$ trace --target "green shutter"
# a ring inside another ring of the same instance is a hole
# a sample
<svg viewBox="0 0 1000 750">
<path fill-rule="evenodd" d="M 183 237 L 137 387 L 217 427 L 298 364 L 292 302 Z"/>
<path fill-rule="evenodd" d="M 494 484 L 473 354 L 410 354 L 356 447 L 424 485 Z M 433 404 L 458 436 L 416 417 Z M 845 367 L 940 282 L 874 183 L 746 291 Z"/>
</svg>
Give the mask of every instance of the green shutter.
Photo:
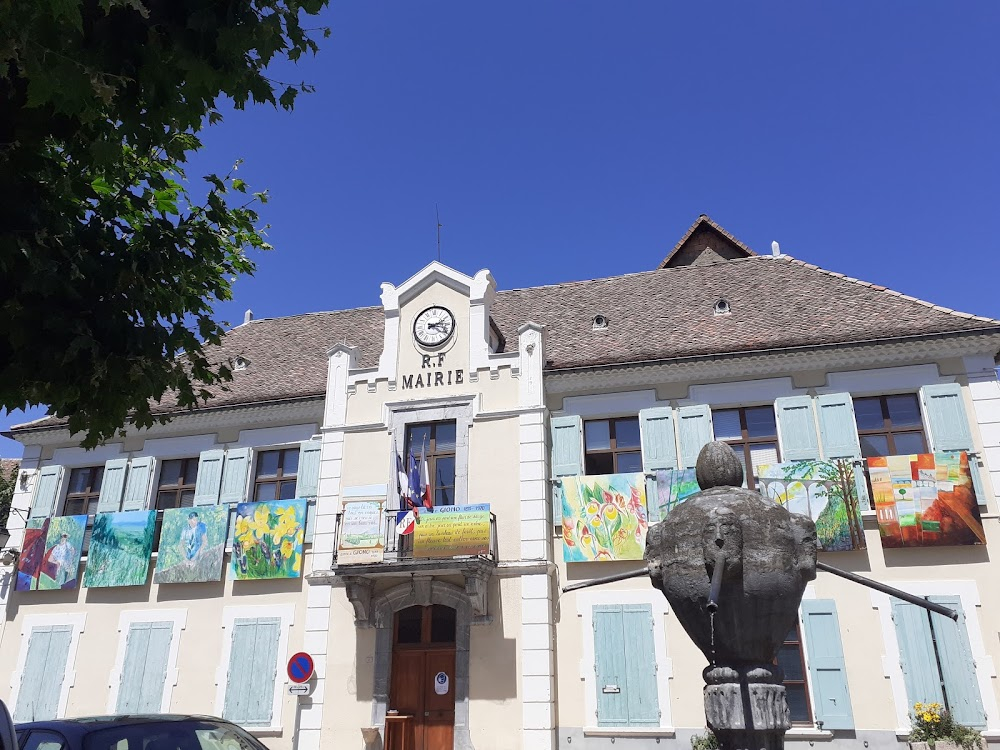
<svg viewBox="0 0 1000 750">
<path fill-rule="evenodd" d="M 625 670 L 626 674 L 628 721 L 629 726 L 659 726 L 660 720 L 657 681 L 657 663 L 654 644 L 652 607 L 648 604 L 624 604 L 622 610 L 624 641 L 629 646 L 625 651 Z"/>
<path fill-rule="evenodd" d="M 148 507 L 149 491 L 154 468 L 154 458 L 149 456 L 132 459 L 129 466 L 122 503 L 122 510 L 127 511 L 143 510 Z"/>
<path fill-rule="evenodd" d="M 234 621 L 231 652 L 223 713 L 223 718 L 239 724 L 253 726 L 267 726 L 271 723 L 277 665 L 277 646 L 280 635 L 281 618 L 239 618 Z"/>
<path fill-rule="evenodd" d="M 826 460 L 837 458 L 861 458 L 861 451 L 852 398 L 849 393 L 820 394 L 816 400 L 822 445 L 822 455 Z"/>
<path fill-rule="evenodd" d="M 104 467 L 102 481 L 97 508 L 97 512 L 120 512 L 126 476 L 129 462 L 129 458 L 120 458 L 107 461 Z"/>
<path fill-rule="evenodd" d="M 926 610 L 919 606 L 896 600 L 892 600 L 892 618 L 894 622 L 899 647 L 900 659 L 909 706 L 917 702 L 929 703 L 934 702 L 944 703 L 940 674 L 937 665 L 931 631 Z"/>
<path fill-rule="evenodd" d="M 928 441 L 932 452 L 975 451 L 969 422 L 965 411 L 961 386 L 956 383 L 925 386 L 920 389 L 920 397 L 927 424 Z M 980 474 L 979 463 L 975 456 L 970 456 L 969 463 L 970 473 L 979 504 L 986 504 L 987 500 Z"/>
<path fill-rule="evenodd" d="M 681 468 L 694 468 L 700 451 L 708 443 L 714 439 L 710 406 L 700 405 L 684 406 L 679 408 L 677 416 L 678 422 L 678 436 L 680 444 L 680 452 Z"/>
<path fill-rule="evenodd" d="M 132 623 L 127 634 L 126 647 L 117 703 L 117 712 L 124 714 L 160 713 L 173 628 L 172 623 L 165 621 Z"/>
<path fill-rule="evenodd" d="M 854 729 L 854 723 L 841 637 L 835 601 L 826 599 L 803 600 L 801 605 L 808 658 L 808 666 L 812 682 L 814 715 L 817 721 L 823 722 L 823 729 Z"/>
<path fill-rule="evenodd" d="M 319 478 L 322 441 L 316 439 L 300 442 L 300 449 L 296 482 L 296 498 L 308 498 L 305 532 L 305 542 L 313 542 L 317 511 L 318 482 Z"/>
<path fill-rule="evenodd" d="M 552 478 L 583 475 L 582 418 L 576 415 L 553 417 L 550 422 L 552 445 L 552 457 L 551 464 Z M 562 492 L 561 483 L 555 482 L 552 490 L 553 524 L 560 524 L 562 520 Z"/>
<path fill-rule="evenodd" d="M 220 449 L 204 451 L 200 455 L 196 482 L 194 502 L 195 506 L 213 505 L 218 503 L 222 474 L 222 469 L 226 451 Z"/>
<path fill-rule="evenodd" d="M 67 625 L 33 627 L 29 639 L 28 648 L 14 715 L 15 722 L 51 720 L 58 718 L 60 696 L 65 675 L 72 635 L 72 626 Z"/>
<path fill-rule="evenodd" d="M 929 596 L 930 601 L 949 607 L 960 614 L 957 622 L 937 613 L 931 613 L 929 619 L 937 648 L 948 708 L 957 722 L 978 729 L 986 729 L 986 717 L 982 703 L 975 665 L 968 637 L 965 614 L 962 608 L 960 598 L 956 596 Z"/>
<path fill-rule="evenodd" d="M 598 726 L 627 726 L 629 717 L 625 662 L 625 639 L 621 605 L 595 605 L 592 612 L 593 620 Z"/>
<path fill-rule="evenodd" d="M 777 398 L 774 404 L 782 461 L 792 461 L 818 459 L 820 455 L 818 438 L 814 416 L 812 397 L 806 395 Z"/>
<path fill-rule="evenodd" d="M 63 475 L 63 467 L 59 465 L 51 465 L 43 468 L 39 474 L 36 483 L 35 493 L 29 514 L 30 518 L 53 516 L 55 505 Z"/>
<path fill-rule="evenodd" d="M 219 502 L 233 504 L 246 501 L 246 481 L 248 474 L 251 456 L 251 448 L 239 448 L 227 450 L 223 468 Z"/>
</svg>

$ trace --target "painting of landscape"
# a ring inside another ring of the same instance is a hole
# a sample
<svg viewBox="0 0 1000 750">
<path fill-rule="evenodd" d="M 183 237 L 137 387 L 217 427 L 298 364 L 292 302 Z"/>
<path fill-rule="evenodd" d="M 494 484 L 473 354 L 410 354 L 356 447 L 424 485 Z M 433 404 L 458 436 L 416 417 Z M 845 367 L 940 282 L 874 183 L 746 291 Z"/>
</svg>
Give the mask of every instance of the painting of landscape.
<svg viewBox="0 0 1000 750">
<path fill-rule="evenodd" d="M 307 501 L 302 499 L 283 501 L 274 501 L 238 504 L 230 576 L 234 580 L 257 580 L 279 578 L 296 578 L 301 576 L 304 529 Z"/>
<path fill-rule="evenodd" d="M 630 473 L 593 476 L 563 477 L 562 482 L 564 560 L 570 562 L 628 560 L 642 560 L 648 526 L 645 481 L 644 473 Z"/>
<path fill-rule="evenodd" d="M 89 546 L 87 564 L 83 579 L 83 586 L 92 588 L 142 585 L 146 582 L 155 531 L 156 511 L 133 511 L 127 512 L 98 513 L 96 517 Z"/>
<path fill-rule="evenodd" d="M 657 501 L 660 519 L 664 518 L 675 506 L 690 496 L 701 490 L 697 482 L 695 469 L 690 469 L 674 469 L 660 470 L 656 472 Z"/>
<path fill-rule="evenodd" d="M 810 459 L 757 466 L 757 489 L 765 496 L 786 507 L 789 511 L 810 517 L 816 523 L 818 547 L 826 551 L 846 551 L 866 548 L 852 460 L 839 460 L 827 461 Z"/>
<path fill-rule="evenodd" d="M 31 518 L 27 521 L 18 562 L 15 590 L 20 591 L 28 591 L 37 589 L 38 576 L 45 549 L 45 544 L 48 528 L 49 518 Z"/>
<path fill-rule="evenodd" d="M 228 524 L 230 505 L 215 505 L 195 508 L 172 508 L 164 511 L 161 529 L 154 583 L 161 584 L 217 581 L 221 579 Z"/>
</svg>

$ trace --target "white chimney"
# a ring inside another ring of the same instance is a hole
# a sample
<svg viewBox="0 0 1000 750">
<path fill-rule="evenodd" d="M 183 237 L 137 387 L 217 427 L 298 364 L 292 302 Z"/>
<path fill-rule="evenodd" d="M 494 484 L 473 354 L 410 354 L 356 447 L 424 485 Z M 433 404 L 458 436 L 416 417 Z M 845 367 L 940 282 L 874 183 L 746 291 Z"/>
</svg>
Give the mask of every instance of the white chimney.
<svg viewBox="0 0 1000 750">
<path fill-rule="evenodd" d="M 771 246 L 772 253 L 772 257 L 779 257 L 781 254 L 779 243 L 776 241 L 772 241 Z"/>
<path fill-rule="evenodd" d="M 248 309 L 245 313 L 244 320 L 244 324 L 250 323 L 253 319 L 253 313 L 252 309 Z"/>
</svg>

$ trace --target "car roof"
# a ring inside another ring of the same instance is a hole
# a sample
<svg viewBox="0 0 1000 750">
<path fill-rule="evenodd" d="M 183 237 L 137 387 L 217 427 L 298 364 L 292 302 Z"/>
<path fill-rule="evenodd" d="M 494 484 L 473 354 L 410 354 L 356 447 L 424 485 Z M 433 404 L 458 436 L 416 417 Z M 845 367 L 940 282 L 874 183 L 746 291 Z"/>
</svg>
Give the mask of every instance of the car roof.
<svg viewBox="0 0 1000 750">
<path fill-rule="evenodd" d="M 14 726 L 18 732 L 34 729 L 43 729 L 57 731 L 67 735 L 81 735 L 94 731 L 114 726 L 135 725 L 151 723 L 156 723 L 190 721 L 208 721 L 228 724 L 232 723 L 219 718 L 205 715 L 179 714 L 152 714 L 148 715 L 111 715 L 69 718 L 65 719 L 18 723 Z"/>
</svg>

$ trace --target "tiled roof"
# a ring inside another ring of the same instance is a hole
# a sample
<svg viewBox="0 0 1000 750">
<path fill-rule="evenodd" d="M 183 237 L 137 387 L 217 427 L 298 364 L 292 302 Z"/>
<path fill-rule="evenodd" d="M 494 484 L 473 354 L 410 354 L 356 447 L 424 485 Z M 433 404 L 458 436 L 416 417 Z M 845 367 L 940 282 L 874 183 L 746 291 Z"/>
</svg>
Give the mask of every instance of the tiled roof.
<svg viewBox="0 0 1000 750">
<path fill-rule="evenodd" d="M 721 235 L 747 256 L 755 256 L 756 254 L 753 250 L 706 215 L 701 214 L 662 261 L 658 267 L 662 269 L 670 267 L 672 260 L 690 240 L 697 230 L 707 227 Z"/>
<path fill-rule="evenodd" d="M 511 348 L 515 345 L 518 327 L 529 320 L 547 326 L 546 369 L 552 370 L 792 347 L 856 342 L 965 331 L 1000 331 L 999 321 L 957 312 L 790 258 L 757 255 L 706 265 L 676 267 L 614 277 L 497 292 L 491 315 Z M 210 349 L 212 359 L 244 357 L 250 362 L 245 370 L 234 373 L 234 381 L 208 403 L 212 407 L 317 396 L 325 392 L 328 348 L 342 342 L 359 348 L 359 367 L 375 367 L 382 347 L 384 326 L 381 307 L 371 307 L 252 321 L 229 331 L 220 347 Z M 607 330 L 593 331 L 593 316 L 600 314 L 608 318 Z M 716 316 L 714 308 L 721 297 L 728 302 L 730 313 Z M 59 420 L 47 419 L 30 424 L 37 427 L 59 424 Z M 165 398 L 156 411 L 171 411 L 174 405 Z"/>
</svg>

